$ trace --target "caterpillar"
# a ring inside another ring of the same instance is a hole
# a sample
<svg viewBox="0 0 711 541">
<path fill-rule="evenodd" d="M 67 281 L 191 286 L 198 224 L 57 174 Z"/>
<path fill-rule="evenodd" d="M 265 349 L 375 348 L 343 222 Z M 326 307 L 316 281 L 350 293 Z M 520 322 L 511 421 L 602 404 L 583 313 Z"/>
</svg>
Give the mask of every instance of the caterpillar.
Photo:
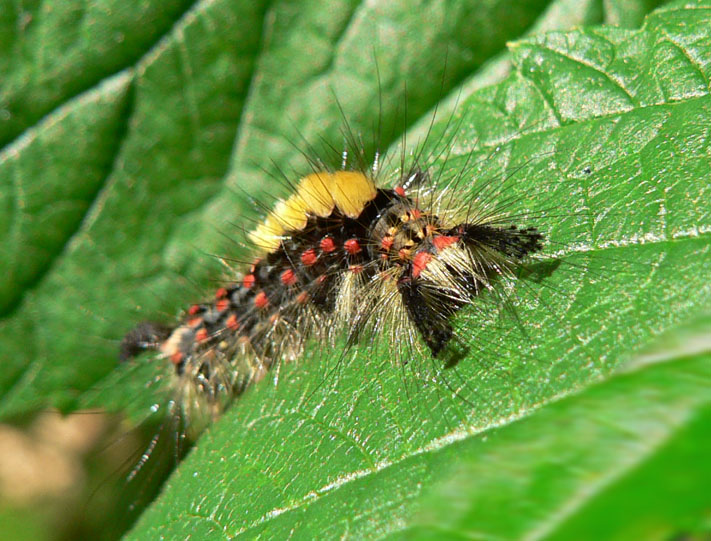
<svg viewBox="0 0 711 541">
<path fill-rule="evenodd" d="M 347 349 L 358 343 L 374 344 L 383 338 L 400 351 L 403 339 L 411 352 L 436 357 L 446 366 L 455 365 L 467 351 L 467 344 L 453 331 L 452 318 L 465 306 L 475 304 L 484 291 L 496 291 L 499 282 L 512 280 L 521 264 L 544 247 L 544 235 L 535 227 L 522 227 L 508 218 L 505 208 L 489 203 L 482 197 L 456 202 L 456 187 L 436 188 L 431 172 L 415 158 L 410 166 L 401 166 L 393 179 L 381 183 L 379 165 L 385 158 L 377 155 L 371 167 L 348 167 L 346 152 L 340 168 L 327 167 L 320 159 L 316 168 L 298 181 L 291 196 L 282 200 L 248 236 L 254 249 L 253 262 L 233 275 L 230 283 L 216 290 L 213 298 L 190 306 L 175 326 L 149 321 L 141 323 L 125 336 L 120 347 L 120 360 L 125 361 L 146 350 L 154 350 L 173 366 L 176 396 L 173 403 L 191 441 L 252 383 L 260 380 L 277 362 L 298 360 L 309 340 L 331 349 L 342 335 Z"/>
</svg>

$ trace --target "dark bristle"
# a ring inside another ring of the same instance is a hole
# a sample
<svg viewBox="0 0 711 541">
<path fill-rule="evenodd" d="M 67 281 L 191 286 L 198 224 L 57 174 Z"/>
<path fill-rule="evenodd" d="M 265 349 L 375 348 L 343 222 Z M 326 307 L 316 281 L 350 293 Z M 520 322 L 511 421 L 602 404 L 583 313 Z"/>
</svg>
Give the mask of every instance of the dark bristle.
<svg viewBox="0 0 711 541">
<path fill-rule="evenodd" d="M 544 237 L 536 228 L 532 227 L 521 229 L 514 225 L 507 227 L 494 227 L 486 225 L 476 225 L 469 224 L 459 227 L 466 242 L 475 242 L 491 247 L 502 254 L 519 262 L 530 255 L 542 250 Z"/>
<path fill-rule="evenodd" d="M 426 298 L 417 280 L 403 280 L 398 285 L 398 290 L 402 296 L 404 305 L 412 321 L 420 333 L 425 343 L 434 357 L 437 357 L 453 336 L 453 329 L 449 318 L 461 307 L 463 303 L 444 298 L 447 295 L 443 292 L 440 299 Z M 434 292 L 429 292 L 431 298 Z"/>
<path fill-rule="evenodd" d="M 171 328 L 161 324 L 149 321 L 145 321 L 140 323 L 133 329 L 126 334 L 120 344 L 119 361 L 124 362 L 142 353 L 147 350 L 156 349 L 160 343 L 167 339 L 172 331 Z"/>
</svg>

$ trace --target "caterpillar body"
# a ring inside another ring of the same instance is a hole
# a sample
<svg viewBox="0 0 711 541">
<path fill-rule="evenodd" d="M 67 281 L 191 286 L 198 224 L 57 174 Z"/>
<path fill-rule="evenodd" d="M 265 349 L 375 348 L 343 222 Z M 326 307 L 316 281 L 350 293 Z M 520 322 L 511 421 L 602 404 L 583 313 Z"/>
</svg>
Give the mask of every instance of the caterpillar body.
<svg viewBox="0 0 711 541">
<path fill-rule="evenodd" d="M 498 208 L 478 199 L 455 204 L 447 190 L 433 187 L 428 170 L 414 165 L 401 169 L 391 187 L 379 186 L 377 168 L 354 170 L 324 168 L 302 177 L 292 195 L 281 202 L 248 236 L 256 251 L 252 264 L 237 275 L 210 300 L 190 306 L 175 328 L 146 321 L 127 334 L 121 345 L 120 357 L 124 361 L 147 349 L 156 350 L 174 366 L 176 396 L 173 402 L 188 437 L 192 440 L 251 383 L 260 380 L 277 362 L 298 359 L 310 338 L 323 348 L 333 348 L 337 337 L 346 335 L 346 348 L 360 342 L 377 343 L 384 334 L 387 343 L 401 351 L 402 340 L 414 351 L 440 358 L 445 365 L 457 364 L 466 345 L 454 333 L 451 320 L 462 307 L 476 302 L 483 291 L 494 289 L 497 281 L 512 279 L 522 261 L 543 249 L 544 235 L 534 227 L 519 227 Z"/>
</svg>

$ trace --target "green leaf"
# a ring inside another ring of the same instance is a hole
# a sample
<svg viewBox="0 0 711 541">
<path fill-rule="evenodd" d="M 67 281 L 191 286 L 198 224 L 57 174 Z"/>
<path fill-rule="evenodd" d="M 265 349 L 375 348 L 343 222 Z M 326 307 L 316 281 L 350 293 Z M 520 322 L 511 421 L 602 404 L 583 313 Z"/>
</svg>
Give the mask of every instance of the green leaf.
<svg viewBox="0 0 711 541">
<path fill-rule="evenodd" d="M 211 441 L 211 450 L 181 470 L 175 480 L 179 493 L 193 495 L 191 507 L 164 515 L 157 513 L 153 529 L 138 529 L 134 538 L 149 538 L 160 532 L 170 537 L 192 532 L 201 537 L 263 536 L 334 537 L 345 534 L 360 538 L 385 535 L 406 539 L 508 539 L 531 538 L 581 539 L 669 539 L 708 513 L 711 470 L 706 459 L 711 448 L 708 426 L 711 419 L 711 369 L 707 322 L 704 328 L 705 352 L 690 356 L 678 351 L 644 357 L 633 367 L 562 400 L 509 417 L 476 434 L 454 431 L 392 462 L 381 462 L 352 472 L 302 495 L 301 500 L 264 511 L 261 500 L 276 499 L 292 485 L 306 484 L 297 477 L 283 486 L 279 480 L 290 461 L 305 460 L 314 447 L 287 445 L 281 448 L 288 458 L 266 462 L 267 451 L 248 446 L 251 453 L 231 455 L 223 450 L 236 446 L 221 439 Z M 329 444 L 318 443 L 318 456 L 338 460 L 337 447 L 356 447 L 345 432 L 332 430 L 336 440 L 328 453 L 320 451 Z M 226 469 L 240 475 L 215 487 L 204 479 Z M 300 432 L 327 430 L 325 426 L 308 426 L 318 422 L 303 415 Z M 242 519 L 256 505 L 263 514 L 252 521 Z M 209 499 L 217 492 L 225 502 L 216 506 Z M 323 469 L 329 467 L 317 459 L 312 467 Z M 263 419 L 271 429 L 277 420 Z M 265 442 L 255 433 L 249 440 Z M 181 501 L 164 502 L 167 508 Z M 236 462 L 248 462 L 235 469 Z"/>
<path fill-rule="evenodd" d="M 233 408 L 203 436 L 133 532 L 133 538 L 258 536 L 311 538 L 403 536 L 450 533 L 452 537 L 515 538 L 521 535 L 575 537 L 605 519 L 605 514 L 658 475 L 673 486 L 643 501 L 666 512 L 632 505 L 629 522 L 618 514 L 596 532 L 624 537 L 624 532 L 671 535 L 709 510 L 705 492 L 708 471 L 700 461 L 708 447 L 709 393 L 708 355 L 670 357 L 662 363 L 639 366 L 626 373 L 614 372 L 660 335 L 709 310 L 709 216 L 706 203 L 710 187 L 708 129 L 711 112 L 709 93 L 711 8 L 701 2 L 688 7 L 676 4 L 652 14 L 638 32 L 609 26 L 546 34 L 512 44 L 514 71 L 498 85 L 477 92 L 459 103 L 456 116 L 434 126 L 434 141 L 447 123 L 461 128 L 444 168 L 453 174 L 469 164 L 472 179 L 514 178 L 506 195 L 527 209 L 558 208 L 541 217 L 561 265 L 551 270 L 540 287 L 521 285 L 514 295 L 518 322 L 470 312 L 460 320 L 460 330 L 482 346 L 450 372 L 417 362 L 394 367 L 387 352 L 373 353 L 365 346 L 344 364 L 315 348 L 301 362 L 281 366 L 278 387 L 265 380 L 239 399 Z M 674 509 L 662 495 L 676 497 L 687 488 L 691 491 Z M 451 490 L 463 494 L 455 509 L 448 513 Z M 460 465 L 451 484 L 438 487 Z"/>
<path fill-rule="evenodd" d="M 184 305 L 204 295 L 218 266 L 207 254 L 241 255 L 225 238 L 257 216 L 249 197 L 268 203 L 280 188 L 263 169 L 303 170 L 303 158 L 290 142 L 323 140 L 339 148 L 342 118 L 333 96 L 337 95 L 354 131 L 370 134 L 380 114 L 383 146 L 399 142 L 404 128 L 411 143 L 439 107 L 429 146 L 445 131 L 453 108 L 456 146 L 444 167 L 451 173 L 469 166 L 472 179 L 512 178 L 510 195 L 526 209 L 558 208 L 540 218 L 560 266 L 532 270 L 536 276 L 550 274 L 541 285 L 516 289 L 516 310 L 526 335 L 514 321 L 469 312 L 457 323 L 483 346 L 451 372 L 414 362 L 401 368 L 364 347 L 349 364 L 337 366 L 316 347 L 299 362 L 281 367 L 278 387 L 265 380 L 249 391 L 203 438 L 134 533 L 134 537 L 227 535 L 292 530 L 301 536 L 384 535 L 419 527 L 452 528 L 457 516 L 415 521 L 421 493 L 435 494 L 454 462 L 456 445 L 477 446 L 495 426 L 533 420 L 550 402 L 604 381 L 651 339 L 709 308 L 709 171 L 709 3 L 674 3 L 649 17 L 640 31 L 590 25 L 606 22 L 634 28 L 657 2 L 521 2 L 383 3 L 331 2 L 326 10 L 321 3 L 202 1 L 195 2 L 49 2 L 0 5 L 0 204 L 0 242 L 11 250 L 2 260 L 0 414 L 6 418 L 50 405 L 70 409 L 89 400 L 115 408 L 130 407 L 133 418 L 141 419 L 160 392 L 145 382 L 166 371 L 155 363 L 114 369 L 118 339 L 140 319 L 170 320 Z M 448 453 L 449 464 L 426 471 L 427 456 Z M 539 35 L 504 46 L 525 33 L 573 27 L 579 30 Z M 679 389 L 646 397 L 661 410 Z M 554 440 L 529 462 L 538 465 L 558 451 Z M 645 399 L 644 377 L 628 392 Z M 583 513 L 560 528 L 583 528 Z M 401 121 L 406 82 L 409 122 Z M 502 463 L 513 460 L 502 442 Z"/>
<path fill-rule="evenodd" d="M 168 240 L 175 229 L 214 195 L 228 166 L 230 152 L 253 74 L 257 51 L 260 45 L 264 6 L 256 1 L 233 6 L 225 2 L 196 5 L 171 25 L 161 22 L 165 34 L 157 43 L 148 40 L 134 64 L 114 77 L 122 84 L 101 84 L 76 98 L 32 128 L 27 116 L 14 112 L 12 79 L 25 80 L 21 72 L 11 71 L 0 99 L 13 118 L 20 115 L 26 133 L 6 146 L 0 166 L 0 180 L 6 186 L 8 217 L 1 232 L 4 245 L 16 247 L 10 263 L 0 348 L 7 357 L 0 381 L 3 397 L 0 411 L 6 416 L 49 405 L 66 407 L 114 368 L 119 337 L 133 324 L 144 304 L 150 314 L 174 313 L 181 299 L 190 296 L 186 281 L 173 261 Z M 145 31 L 136 21 L 121 19 L 128 3 L 124 4 L 108 22 L 136 32 L 135 40 Z M 91 71 L 95 81 L 100 81 L 106 67 L 127 59 L 122 47 L 111 48 L 113 57 Z M 91 67 L 86 56 L 78 53 L 65 76 Z M 164 10 L 136 1 L 136 15 Z M 29 36 L 43 31 L 43 20 L 35 17 L 28 28 Z M 42 50 L 58 46 L 56 30 L 42 41 Z M 114 100 L 99 115 L 91 103 Z M 102 48 L 79 40 L 87 49 Z M 192 244 L 184 252 L 196 254 Z M 100 39 L 89 31 L 87 39 Z M 34 144 L 23 144 L 24 138 L 32 139 Z M 101 8 L 112 9 L 110 1 Z"/>
<path fill-rule="evenodd" d="M 82 93 L 99 85 L 101 81 L 134 66 L 139 60 L 190 7 L 188 0 L 165 0 L 161 2 L 127 2 L 123 0 L 105 0 L 98 2 L 30 1 L 16 2 L 5 0 L 0 5 L 0 85 L 0 146 L 9 145 L 44 116 Z M 78 138 L 86 139 L 80 131 Z"/>
<path fill-rule="evenodd" d="M 662 539 L 693 531 L 694 522 L 707 515 L 711 502 L 707 489 L 711 474 L 707 459 L 711 450 L 711 391 L 711 362 L 708 319 L 701 335 L 705 351 L 691 356 L 679 350 L 646 356 L 641 362 L 574 396 L 555 402 L 520 420 L 492 430 L 482 437 L 465 439 L 425 456 L 420 466 L 437 476 L 431 492 L 423 498 L 415 524 L 402 532 L 403 538 L 537 538 L 560 539 Z"/>
</svg>

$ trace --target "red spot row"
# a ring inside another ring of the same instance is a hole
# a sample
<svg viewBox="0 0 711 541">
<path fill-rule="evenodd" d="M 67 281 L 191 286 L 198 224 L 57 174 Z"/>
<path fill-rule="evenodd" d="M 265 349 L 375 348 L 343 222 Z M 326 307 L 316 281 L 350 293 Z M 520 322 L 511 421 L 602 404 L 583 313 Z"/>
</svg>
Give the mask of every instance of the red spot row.
<svg viewBox="0 0 711 541">
<path fill-rule="evenodd" d="M 280 279 L 282 283 L 286 286 L 292 286 L 297 283 L 298 279 L 293 270 L 291 269 L 287 269 L 281 273 Z"/>
<path fill-rule="evenodd" d="M 226 288 L 219 288 L 216 292 L 216 299 L 222 299 L 226 297 L 227 297 L 228 292 Z"/>
<path fill-rule="evenodd" d="M 302 263 L 306 266 L 313 266 L 317 261 L 317 255 L 314 249 L 307 249 L 302 253 L 300 258 Z"/>
<path fill-rule="evenodd" d="M 310 248 L 301 253 L 300 258 L 302 264 L 308 267 L 315 265 L 318 260 L 318 255 L 315 249 Z M 320 250 L 324 253 L 333 253 L 336 249 L 336 245 L 334 239 L 329 236 L 325 236 L 319 243 Z M 344 246 L 345 251 L 350 255 L 354 255 L 362 251 L 359 241 L 355 238 L 345 241 Z"/>
<path fill-rule="evenodd" d="M 413 259 L 412 264 L 412 274 L 413 278 L 418 278 L 421 273 L 426 267 L 434 257 L 431 253 L 424 251 L 417 253 Z"/>
<path fill-rule="evenodd" d="M 255 297 L 254 299 L 254 303 L 257 308 L 261 309 L 265 308 L 269 305 L 269 301 L 264 291 L 259 291 Z"/>
<path fill-rule="evenodd" d="M 248 289 L 254 286 L 256 282 L 256 277 L 252 274 L 247 274 L 243 279 L 242 283 L 243 287 L 247 288 Z"/>
<path fill-rule="evenodd" d="M 207 329 L 205 328 L 201 328 L 196 332 L 195 337 L 196 341 L 201 342 L 202 342 L 206 341 L 209 337 L 209 333 Z"/>
<path fill-rule="evenodd" d="M 432 241 L 437 250 L 441 251 L 455 243 L 459 241 L 461 237 L 455 236 L 450 236 L 441 235 L 434 237 L 433 241 Z"/>
<path fill-rule="evenodd" d="M 347 253 L 351 255 L 355 255 L 362 251 L 360 244 L 357 239 L 353 238 L 348 240 L 344 242 L 344 247 Z"/>
<path fill-rule="evenodd" d="M 233 331 L 237 331 L 238 330 L 240 325 L 237 317 L 235 314 L 231 314 L 227 319 L 225 323 L 225 324 L 227 328 Z"/>
<path fill-rule="evenodd" d="M 336 248 L 334 240 L 330 236 L 326 236 L 321 240 L 320 245 L 321 250 L 325 253 L 329 253 L 333 252 Z"/>
</svg>

